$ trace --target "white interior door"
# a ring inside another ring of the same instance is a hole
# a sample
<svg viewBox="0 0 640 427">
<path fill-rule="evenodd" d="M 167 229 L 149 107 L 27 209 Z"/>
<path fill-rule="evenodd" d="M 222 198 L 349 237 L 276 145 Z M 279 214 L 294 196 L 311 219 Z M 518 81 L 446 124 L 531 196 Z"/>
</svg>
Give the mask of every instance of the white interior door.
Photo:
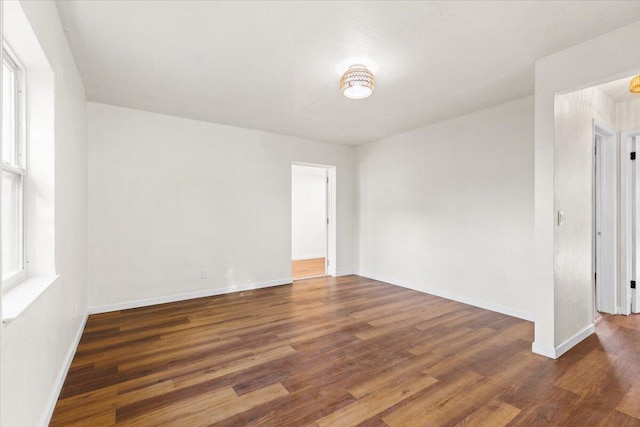
<svg viewBox="0 0 640 427">
<path fill-rule="evenodd" d="M 329 174 L 329 170 L 328 167 L 325 171 L 325 214 L 326 218 L 325 235 L 325 242 L 326 246 L 325 257 L 325 274 L 329 274 L 330 266 L 329 248 L 330 246 L 330 228 L 331 210 L 330 205 L 331 195 L 329 181 L 330 183 Z"/>
<path fill-rule="evenodd" d="M 615 139 L 612 134 L 605 134 L 596 129 L 594 136 L 595 150 L 594 167 L 595 189 L 594 200 L 595 228 L 594 226 L 595 242 L 596 306 L 598 311 L 612 314 L 616 314 L 616 301 L 617 271 L 616 266 L 617 248 L 616 235 L 616 158 Z"/>
<path fill-rule="evenodd" d="M 631 283 L 638 283 L 640 268 L 640 176 L 640 169 L 637 164 L 640 159 L 631 162 L 631 178 L 632 208 L 632 241 L 631 256 L 632 260 L 631 267 Z M 625 288 L 629 293 L 628 298 L 631 303 L 631 313 L 640 313 L 640 296 L 636 289 L 631 289 L 631 286 Z M 635 154 L 638 147 L 639 137 L 634 135 L 630 140 L 631 151 Z"/>
<path fill-rule="evenodd" d="M 621 212 L 620 247 L 621 251 L 620 262 L 619 305 L 619 313 L 625 315 L 640 312 L 639 294 L 633 288 L 640 278 L 640 158 L 636 159 L 640 145 L 640 129 L 630 132 L 622 132 L 620 136 L 621 147 L 620 154 L 621 179 L 620 186 L 620 202 Z"/>
</svg>

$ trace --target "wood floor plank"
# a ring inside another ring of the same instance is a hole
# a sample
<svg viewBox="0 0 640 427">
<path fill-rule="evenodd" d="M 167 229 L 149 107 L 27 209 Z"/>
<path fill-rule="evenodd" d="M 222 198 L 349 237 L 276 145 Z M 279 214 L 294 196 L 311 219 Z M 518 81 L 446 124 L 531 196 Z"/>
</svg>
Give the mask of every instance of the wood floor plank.
<svg viewBox="0 0 640 427">
<path fill-rule="evenodd" d="M 294 280 L 298 280 L 308 278 L 316 277 L 325 275 L 325 257 L 320 257 L 322 258 L 317 258 L 301 260 L 296 260 L 292 261 L 292 276 Z"/>
<path fill-rule="evenodd" d="M 427 393 L 420 394 L 402 403 L 390 413 L 381 417 L 391 427 L 412 425 L 417 420 L 426 425 L 436 425 L 440 424 L 451 425 L 458 421 L 465 414 L 471 413 L 481 406 L 480 399 L 471 399 L 469 394 L 464 392 L 469 389 L 473 389 L 477 392 L 482 392 L 482 397 L 489 398 L 494 396 L 497 388 L 488 383 L 482 382 L 482 376 L 469 372 L 458 376 L 454 381 L 442 381 L 439 387 L 434 389 Z"/>
<path fill-rule="evenodd" d="M 367 378 L 348 388 L 348 390 L 355 398 L 360 399 L 380 388 L 384 384 L 413 373 L 422 371 L 426 368 L 442 360 L 442 358 L 436 355 L 430 354 L 422 357 L 412 359 L 407 363 L 400 363 L 390 366 L 387 370 L 369 378 Z"/>
<path fill-rule="evenodd" d="M 380 388 L 351 404 L 327 416 L 320 419 L 316 422 L 320 427 L 340 425 L 344 427 L 356 426 L 390 407 L 436 383 L 436 379 L 424 374 L 419 374 L 406 377 L 399 381 L 394 381 L 381 384 Z"/>
<path fill-rule="evenodd" d="M 500 427 L 505 426 L 511 422 L 521 411 L 517 408 L 499 400 L 493 400 L 473 412 L 455 425 L 461 427 L 463 426 L 468 427 Z"/>
<path fill-rule="evenodd" d="M 279 426 L 457 426 L 565 426 L 640 426 L 640 351 L 640 316 L 603 316 L 595 334 L 555 361 L 531 353 L 532 323 L 359 276 L 313 278 L 287 285 L 90 316 L 49 425 L 56 426 Z"/>
<path fill-rule="evenodd" d="M 280 383 L 276 383 L 261 389 L 250 392 L 233 400 L 227 401 L 215 406 L 208 406 L 200 412 L 189 415 L 180 419 L 176 426 L 188 426 L 192 427 L 207 426 L 240 413 L 245 412 L 253 408 L 286 396 L 288 392 Z"/>
<path fill-rule="evenodd" d="M 640 419 L 640 380 L 636 379 L 636 380 L 632 386 L 626 394 L 621 402 L 617 407 L 619 411 L 632 417 Z"/>
<path fill-rule="evenodd" d="M 115 412 L 110 409 L 105 410 L 97 411 L 77 418 L 73 421 L 64 421 L 58 425 L 68 427 L 106 427 L 115 425 Z M 55 425 L 57 424 L 49 424 L 51 425 Z"/>
<path fill-rule="evenodd" d="M 302 389 L 291 392 L 287 395 L 272 401 L 267 405 L 258 406 L 216 423 L 216 427 L 231 427 L 242 426 L 246 427 L 261 426 L 315 426 L 315 420 L 333 412 L 353 402 L 354 398 L 349 394 L 339 389 L 333 388 L 322 390 L 312 386 L 308 386 Z"/>
<path fill-rule="evenodd" d="M 242 358 L 226 364 L 220 367 L 192 373 L 174 380 L 174 385 L 178 388 L 180 388 L 212 380 L 229 374 L 247 369 L 285 357 L 294 354 L 295 350 L 289 346 L 286 346 Z"/>
<path fill-rule="evenodd" d="M 200 393 L 190 398 L 164 404 L 160 407 L 150 410 L 148 408 L 137 406 L 136 411 L 132 411 L 127 406 L 116 412 L 116 416 L 118 424 L 124 426 L 139 426 L 179 425 L 183 419 L 193 414 L 218 405 L 224 402 L 233 402 L 237 397 L 235 393 L 231 387 L 225 387 L 221 389 L 204 390 Z"/>
</svg>

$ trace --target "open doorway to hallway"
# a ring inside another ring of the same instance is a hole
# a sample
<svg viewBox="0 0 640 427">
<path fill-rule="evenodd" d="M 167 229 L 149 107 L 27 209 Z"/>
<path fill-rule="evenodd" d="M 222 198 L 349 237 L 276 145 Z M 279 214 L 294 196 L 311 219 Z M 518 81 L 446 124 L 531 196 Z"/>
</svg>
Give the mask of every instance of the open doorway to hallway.
<svg viewBox="0 0 640 427">
<path fill-rule="evenodd" d="M 556 173 L 564 179 L 587 180 L 586 159 L 579 152 L 585 153 L 587 145 L 578 146 L 577 141 L 591 141 L 591 196 L 592 204 L 591 227 L 592 243 L 591 248 L 593 304 L 594 321 L 598 319 L 602 313 L 627 315 L 639 312 L 635 284 L 640 278 L 640 175 L 636 158 L 636 140 L 640 133 L 640 95 L 629 92 L 630 75 L 621 79 L 617 76 L 612 81 L 576 91 L 558 95 L 556 99 L 556 114 L 561 118 L 556 121 L 558 138 L 566 142 L 558 156 L 568 167 L 556 169 Z M 584 233 L 589 224 L 576 214 L 575 207 L 587 201 L 588 187 L 577 186 L 561 190 L 563 203 L 559 205 L 557 226 L 564 229 L 559 238 L 566 240 Z M 576 281 L 576 286 L 582 286 L 583 280 Z M 563 252 L 558 252 L 559 259 L 563 258 Z M 573 247 L 578 245 L 577 239 Z"/>
<path fill-rule="evenodd" d="M 327 274 L 329 261 L 328 252 L 328 247 L 330 215 L 329 202 L 330 198 L 329 179 L 330 171 L 327 167 L 297 164 L 292 164 L 292 223 L 292 280 L 323 276 Z"/>
<path fill-rule="evenodd" d="M 617 212 L 617 174 L 616 141 L 615 132 L 601 125 L 594 122 L 593 131 L 593 236 L 593 249 L 592 254 L 594 274 L 593 273 L 596 316 L 600 313 L 616 314 L 618 305 L 616 300 L 617 290 Z"/>
</svg>

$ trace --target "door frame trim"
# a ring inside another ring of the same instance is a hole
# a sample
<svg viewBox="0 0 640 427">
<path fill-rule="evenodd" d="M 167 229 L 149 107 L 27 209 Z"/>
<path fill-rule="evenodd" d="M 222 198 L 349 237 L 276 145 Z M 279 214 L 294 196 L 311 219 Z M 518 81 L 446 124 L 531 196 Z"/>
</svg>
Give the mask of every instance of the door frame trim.
<svg viewBox="0 0 640 427">
<path fill-rule="evenodd" d="M 632 269 L 633 239 L 632 235 L 633 229 L 633 202 L 632 185 L 633 173 L 632 165 L 629 159 L 629 155 L 633 149 L 630 144 L 632 137 L 640 136 L 640 129 L 620 132 L 620 156 L 621 176 L 620 191 L 621 196 L 620 203 L 621 214 L 620 235 L 620 248 L 621 252 L 620 267 L 620 314 L 628 315 L 631 314 L 630 304 L 632 297 L 630 287 L 630 282 L 632 279 Z M 640 224 L 636 224 L 637 228 Z"/>
</svg>

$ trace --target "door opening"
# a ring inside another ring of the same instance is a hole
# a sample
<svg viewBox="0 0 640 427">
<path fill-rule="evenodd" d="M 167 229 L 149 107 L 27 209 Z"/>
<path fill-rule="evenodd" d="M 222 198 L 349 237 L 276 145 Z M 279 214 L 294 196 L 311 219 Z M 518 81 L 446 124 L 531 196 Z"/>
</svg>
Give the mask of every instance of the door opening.
<svg viewBox="0 0 640 427">
<path fill-rule="evenodd" d="M 630 159 L 633 157 L 633 161 L 631 161 L 631 178 L 630 182 L 632 195 L 632 218 L 631 231 L 632 235 L 631 266 L 631 277 L 626 297 L 623 303 L 625 308 L 627 309 L 625 314 L 636 313 L 640 313 L 640 309 L 639 304 L 640 300 L 635 285 L 637 282 L 640 263 L 640 252 L 639 248 L 640 244 L 640 235 L 639 230 L 640 218 L 637 216 L 640 215 L 640 174 L 635 160 L 636 156 L 636 151 L 640 146 L 640 137 L 637 135 L 633 135 L 628 142 L 631 148 Z"/>
<path fill-rule="evenodd" d="M 330 168 L 322 166 L 299 164 L 292 164 L 292 191 L 291 195 L 292 217 L 292 276 L 293 280 L 324 276 L 328 274 L 331 261 L 329 256 L 331 212 L 330 205 L 331 196 L 330 179 Z"/>
<path fill-rule="evenodd" d="M 597 312 L 617 314 L 617 231 L 616 227 L 617 215 L 616 211 L 617 175 L 615 134 L 606 129 L 594 124 L 593 151 L 593 240 L 593 278 L 595 302 Z"/>
<path fill-rule="evenodd" d="M 640 169 L 637 163 L 640 159 L 636 154 L 640 149 L 640 130 L 630 132 L 623 132 L 620 137 L 621 145 L 621 206 L 622 212 L 621 247 L 622 251 L 621 262 L 621 279 L 620 302 L 621 314 L 640 313 L 640 295 L 637 290 L 636 285 L 640 278 Z"/>
</svg>

